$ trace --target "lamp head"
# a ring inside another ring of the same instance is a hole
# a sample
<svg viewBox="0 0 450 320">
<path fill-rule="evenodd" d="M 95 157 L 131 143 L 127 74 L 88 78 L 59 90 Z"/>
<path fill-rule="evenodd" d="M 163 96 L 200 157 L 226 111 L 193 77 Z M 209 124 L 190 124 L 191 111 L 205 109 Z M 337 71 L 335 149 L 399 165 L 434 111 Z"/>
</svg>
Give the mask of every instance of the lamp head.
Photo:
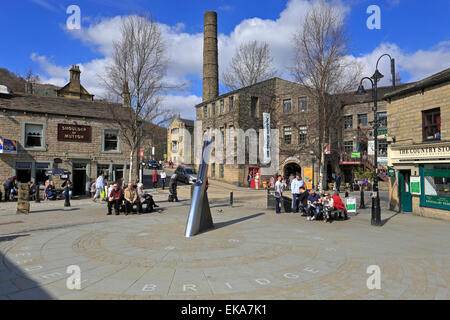
<svg viewBox="0 0 450 320">
<path fill-rule="evenodd" d="M 378 69 L 377 69 L 372 77 L 372 80 L 373 78 L 376 82 L 377 81 L 383 78 L 384 76 L 384 75 L 380 73 Z"/>
<path fill-rule="evenodd" d="M 356 91 L 356 95 L 365 95 L 366 93 L 366 92 L 362 83 L 361 83 L 358 88 L 357 93 Z"/>
</svg>

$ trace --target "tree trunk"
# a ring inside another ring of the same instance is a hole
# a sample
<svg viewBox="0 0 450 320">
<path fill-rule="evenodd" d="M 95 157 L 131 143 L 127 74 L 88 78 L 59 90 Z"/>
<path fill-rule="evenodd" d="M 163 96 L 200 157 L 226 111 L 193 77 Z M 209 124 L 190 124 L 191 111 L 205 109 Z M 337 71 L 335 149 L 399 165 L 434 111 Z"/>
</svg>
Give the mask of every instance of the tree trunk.
<svg viewBox="0 0 450 320">
<path fill-rule="evenodd" d="M 130 154 L 130 162 L 129 177 L 129 183 L 133 183 L 132 181 L 132 177 L 133 163 L 134 151 L 131 151 Z"/>
</svg>

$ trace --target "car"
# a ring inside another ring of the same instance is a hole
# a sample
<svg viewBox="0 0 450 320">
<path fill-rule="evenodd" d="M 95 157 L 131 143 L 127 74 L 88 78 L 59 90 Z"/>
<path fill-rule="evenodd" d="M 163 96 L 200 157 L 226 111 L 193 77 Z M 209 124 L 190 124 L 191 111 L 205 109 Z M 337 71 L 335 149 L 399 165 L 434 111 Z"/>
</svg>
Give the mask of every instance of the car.
<svg viewBox="0 0 450 320">
<path fill-rule="evenodd" d="M 153 169 L 159 169 L 160 167 L 159 163 L 155 160 L 149 160 L 147 164 L 148 168 Z"/>
<path fill-rule="evenodd" d="M 177 180 L 182 182 L 186 184 L 191 184 L 196 182 L 196 176 L 197 172 L 196 172 L 195 168 L 186 166 L 178 166 L 175 172 L 177 175 Z"/>
</svg>

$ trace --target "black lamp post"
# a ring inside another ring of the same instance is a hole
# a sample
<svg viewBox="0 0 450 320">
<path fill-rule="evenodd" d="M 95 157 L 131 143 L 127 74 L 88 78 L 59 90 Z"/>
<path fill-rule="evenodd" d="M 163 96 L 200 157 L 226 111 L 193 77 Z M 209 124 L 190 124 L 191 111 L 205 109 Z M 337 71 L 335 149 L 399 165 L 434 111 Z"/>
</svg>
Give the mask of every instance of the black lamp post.
<svg viewBox="0 0 450 320">
<path fill-rule="evenodd" d="M 377 161 L 378 151 L 378 145 L 377 132 L 380 125 L 378 118 L 377 111 L 377 87 L 378 81 L 384 77 L 378 70 L 378 64 L 382 57 L 387 56 L 391 59 L 391 65 L 392 81 L 394 89 L 395 87 L 395 60 L 388 54 L 384 54 L 380 56 L 376 64 L 376 70 L 374 74 L 371 78 L 367 77 L 362 78 L 358 89 L 356 93 L 358 95 L 364 95 L 366 92 L 362 83 L 365 80 L 369 80 L 372 85 L 372 91 L 374 104 L 373 108 L 374 114 L 373 128 L 374 144 L 374 179 L 372 199 L 371 218 L 371 224 L 375 226 L 381 226 L 381 217 L 380 202 L 378 184 L 378 165 Z"/>
<path fill-rule="evenodd" d="M 313 151 L 310 151 L 312 163 L 312 189 L 315 189 L 314 182 L 314 169 L 315 157 Z"/>
</svg>

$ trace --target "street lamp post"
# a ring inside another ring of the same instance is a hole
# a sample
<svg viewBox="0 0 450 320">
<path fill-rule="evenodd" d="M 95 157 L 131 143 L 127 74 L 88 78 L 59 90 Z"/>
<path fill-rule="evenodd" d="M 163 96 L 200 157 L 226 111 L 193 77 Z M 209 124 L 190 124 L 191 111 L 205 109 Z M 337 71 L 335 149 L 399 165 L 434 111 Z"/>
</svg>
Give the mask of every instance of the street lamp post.
<svg viewBox="0 0 450 320">
<path fill-rule="evenodd" d="M 314 189 L 315 188 L 314 183 L 314 167 L 315 157 L 313 151 L 310 151 L 312 163 L 312 189 Z"/>
<path fill-rule="evenodd" d="M 371 224 L 375 226 L 381 226 L 381 216 L 380 203 L 378 183 L 378 141 L 377 137 L 378 133 L 378 128 L 380 125 L 378 118 L 377 109 L 377 87 L 378 81 L 384 77 L 378 70 L 378 64 L 382 57 L 387 56 L 391 59 L 391 70 L 393 87 L 395 88 L 395 60 L 388 54 L 384 54 L 380 56 L 376 64 L 376 69 L 374 74 L 371 78 L 367 77 L 362 78 L 357 92 L 355 93 L 358 95 L 363 95 L 366 93 L 363 84 L 362 84 L 364 80 L 369 80 L 372 85 L 372 90 L 374 106 L 373 105 L 374 117 L 373 125 L 374 147 L 374 174 L 373 181 L 374 179 L 372 199 L 371 218 Z"/>
</svg>

